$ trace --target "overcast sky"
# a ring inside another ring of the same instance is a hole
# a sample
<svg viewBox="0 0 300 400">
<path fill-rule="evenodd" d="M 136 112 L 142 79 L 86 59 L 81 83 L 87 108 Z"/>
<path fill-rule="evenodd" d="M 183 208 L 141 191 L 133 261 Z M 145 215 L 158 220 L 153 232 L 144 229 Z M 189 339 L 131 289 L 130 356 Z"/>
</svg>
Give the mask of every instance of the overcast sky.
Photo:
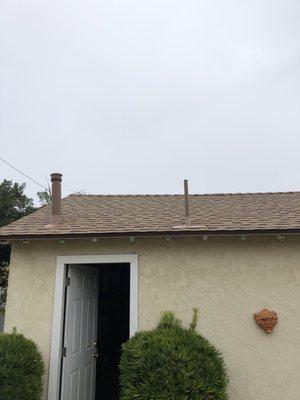
<svg viewBox="0 0 300 400">
<path fill-rule="evenodd" d="M 300 0 L 294 0 L 205 0 L 2 0 L 0 4 L 0 156 L 46 186 L 49 174 L 55 170 L 63 173 L 64 194 L 82 190 L 88 193 L 177 193 L 182 191 L 182 179 L 190 178 L 190 191 L 196 193 L 300 190 Z M 26 179 L 0 162 L 0 181 L 4 178 L 22 182 Z M 33 196 L 40 188 L 28 181 L 27 193 Z"/>
</svg>

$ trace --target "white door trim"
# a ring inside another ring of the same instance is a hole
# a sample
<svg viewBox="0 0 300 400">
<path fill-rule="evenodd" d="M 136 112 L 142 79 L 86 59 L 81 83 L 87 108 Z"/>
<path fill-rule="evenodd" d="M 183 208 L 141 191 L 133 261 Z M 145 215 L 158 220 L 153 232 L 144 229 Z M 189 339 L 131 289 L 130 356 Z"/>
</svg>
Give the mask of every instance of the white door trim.
<svg viewBox="0 0 300 400">
<path fill-rule="evenodd" d="M 77 264 L 130 263 L 130 336 L 133 336 L 138 330 L 138 256 L 135 254 L 123 254 L 121 255 L 91 255 L 69 256 L 61 256 L 57 257 L 56 270 L 56 274 L 52 328 L 49 377 L 48 390 L 48 400 L 59 400 L 60 390 L 61 364 L 61 355 L 63 338 L 64 308 L 64 302 L 66 267 L 69 264 Z"/>
</svg>

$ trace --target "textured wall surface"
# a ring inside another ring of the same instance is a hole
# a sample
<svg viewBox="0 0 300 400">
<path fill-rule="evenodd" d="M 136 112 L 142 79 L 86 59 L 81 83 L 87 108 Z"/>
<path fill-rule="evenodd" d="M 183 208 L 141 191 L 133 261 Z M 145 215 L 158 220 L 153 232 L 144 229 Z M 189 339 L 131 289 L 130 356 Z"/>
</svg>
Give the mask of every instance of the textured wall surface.
<svg viewBox="0 0 300 400">
<path fill-rule="evenodd" d="M 136 239 L 135 243 L 125 239 L 103 239 L 94 244 L 91 240 L 71 240 L 62 245 L 56 241 L 41 241 L 31 242 L 27 245 L 21 242 L 13 245 L 5 326 L 5 330 L 9 331 L 14 327 L 37 342 L 44 356 L 47 367 L 49 362 L 56 261 L 57 255 L 113 254 L 134 253 L 139 254 L 139 328 L 144 329 L 153 328 L 162 310 L 172 309 L 186 322 L 190 321 L 193 305 L 200 308 L 199 331 L 221 349 L 227 363 L 231 382 L 230 386 L 231 400 L 299 400 L 300 394 L 300 238 L 291 237 L 281 240 L 269 237 L 250 238 L 244 241 L 236 238 L 209 238 L 207 242 L 197 238 L 176 238 L 169 242 L 162 238 Z M 253 313 L 263 308 L 269 308 L 278 312 L 279 322 L 272 334 L 268 335 L 255 324 Z"/>
</svg>

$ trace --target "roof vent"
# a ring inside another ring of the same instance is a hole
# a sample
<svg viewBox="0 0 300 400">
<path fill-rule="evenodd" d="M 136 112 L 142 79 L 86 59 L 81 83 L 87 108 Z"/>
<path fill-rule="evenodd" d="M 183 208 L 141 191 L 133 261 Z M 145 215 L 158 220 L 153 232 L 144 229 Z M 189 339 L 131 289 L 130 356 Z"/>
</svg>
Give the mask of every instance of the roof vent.
<svg viewBox="0 0 300 400">
<path fill-rule="evenodd" d="M 183 231 L 198 230 L 205 230 L 207 226 L 203 225 L 193 225 L 191 222 L 190 208 L 189 199 L 188 180 L 186 178 L 184 181 L 184 193 L 185 213 L 185 221 L 184 225 L 173 226 L 172 229 L 175 230 Z"/>
<path fill-rule="evenodd" d="M 59 223 L 61 219 L 61 210 L 62 206 L 60 205 L 62 204 L 61 197 L 61 190 L 62 174 L 60 173 L 52 173 L 51 176 L 52 189 L 51 196 L 51 214 L 50 225 L 54 225 Z"/>
<path fill-rule="evenodd" d="M 190 217 L 189 200 L 188 184 L 188 180 L 186 178 L 184 181 L 184 189 L 185 207 L 185 225 L 188 226 L 190 225 Z"/>
</svg>

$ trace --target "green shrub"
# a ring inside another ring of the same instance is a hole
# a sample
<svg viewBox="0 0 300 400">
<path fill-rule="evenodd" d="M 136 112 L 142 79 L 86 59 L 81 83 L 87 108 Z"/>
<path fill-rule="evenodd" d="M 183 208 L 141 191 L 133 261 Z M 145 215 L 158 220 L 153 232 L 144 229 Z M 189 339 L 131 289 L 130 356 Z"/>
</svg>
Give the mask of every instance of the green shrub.
<svg viewBox="0 0 300 400">
<path fill-rule="evenodd" d="M 228 399 L 227 388 L 228 380 L 223 359 L 219 351 L 203 337 L 196 332 L 197 318 L 197 310 L 194 310 L 193 320 L 188 328 L 183 327 L 181 322 L 170 312 L 165 312 L 154 330 L 137 333 L 134 337 L 124 344 L 120 364 L 121 400 L 141 399 L 146 400 L 223 400 Z"/>
<path fill-rule="evenodd" d="M 42 357 L 35 343 L 22 335 L 15 332 L 11 334 L 0 334 L 0 400 L 40 400 L 42 392 L 42 377 L 44 373 L 44 366 Z"/>
</svg>

